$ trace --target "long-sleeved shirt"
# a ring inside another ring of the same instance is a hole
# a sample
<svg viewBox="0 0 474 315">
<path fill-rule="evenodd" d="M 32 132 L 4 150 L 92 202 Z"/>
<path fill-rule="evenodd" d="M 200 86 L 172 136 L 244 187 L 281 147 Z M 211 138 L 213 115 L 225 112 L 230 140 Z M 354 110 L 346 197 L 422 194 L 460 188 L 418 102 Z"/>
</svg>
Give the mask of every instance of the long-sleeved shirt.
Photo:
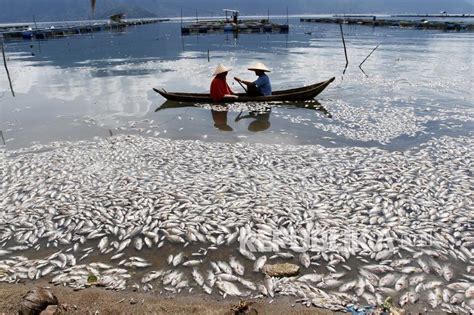
<svg viewBox="0 0 474 315">
<path fill-rule="evenodd" d="M 231 90 L 226 81 L 225 78 L 222 78 L 217 76 L 211 81 L 210 92 L 211 98 L 216 102 L 220 101 L 225 97 L 223 96 L 228 95 L 233 94 L 232 90 Z"/>
<path fill-rule="evenodd" d="M 260 76 L 259 77 L 256 81 L 253 82 L 257 88 L 260 93 L 265 96 L 271 95 L 272 93 L 272 89 L 269 77 L 265 74 L 264 74 Z"/>
</svg>

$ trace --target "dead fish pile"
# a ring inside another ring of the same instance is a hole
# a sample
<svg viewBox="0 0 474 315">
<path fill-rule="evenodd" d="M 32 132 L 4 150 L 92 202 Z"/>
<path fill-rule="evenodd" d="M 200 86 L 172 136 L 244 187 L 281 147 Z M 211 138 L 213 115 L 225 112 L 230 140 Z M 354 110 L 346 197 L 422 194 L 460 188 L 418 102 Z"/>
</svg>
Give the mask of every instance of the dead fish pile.
<svg viewBox="0 0 474 315">
<path fill-rule="evenodd" d="M 412 107 L 398 107 L 388 102 L 381 106 L 378 101 L 373 104 L 368 103 L 361 107 L 355 107 L 337 100 L 329 109 L 332 115 L 331 124 L 327 124 L 323 122 L 314 122 L 313 125 L 317 128 L 351 139 L 361 141 L 376 141 L 385 144 L 402 135 L 413 136 L 417 133 L 422 132 L 427 128 L 423 124 L 418 121 L 418 117 Z"/>
<path fill-rule="evenodd" d="M 285 102 L 278 101 L 280 102 L 264 102 L 258 103 L 260 102 L 250 103 L 238 103 L 240 102 L 230 103 L 225 105 L 207 104 L 206 103 L 194 105 L 197 107 L 217 111 L 235 112 L 248 111 L 266 112 L 269 108 L 273 108 L 278 107 L 285 104 Z"/>
<path fill-rule="evenodd" d="M 378 304 L 391 295 L 403 307 L 423 300 L 433 308 L 456 313 L 467 313 L 473 310 L 474 259 L 472 153 L 473 139 L 466 137 L 445 137 L 405 152 L 391 152 L 374 148 L 326 148 L 319 146 L 288 146 L 245 144 L 205 143 L 198 141 L 178 141 L 123 135 L 95 141 L 29 148 L 33 153 L 8 151 L 0 153 L 1 193 L 0 208 L 0 281 L 13 282 L 49 277 L 53 283 L 72 286 L 79 289 L 87 286 L 87 275 L 92 274 L 105 287 L 118 290 L 132 286 L 131 275 L 143 272 L 141 280 L 132 287 L 176 293 L 197 288 L 210 294 L 214 292 L 227 296 L 295 296 L 300 303 L 338 310 L 348 303 Z M 261 275 L 262 266 L 271 260 L 296 263 L 302 268 L 302 276 L 279 279 Z M 170 267 L 157 270 L 153 263 L 136 253 L 159 253 L 167 243 L 174 244 L 175 253 L 163 258 Z M 209 258 L 209 252 L 225 247 L 233 249 L 228 258 L 217 261 Z M 37 259 L 40 252 L 52 250 L 53 254 Z"/>
<path fill-rule="evenodd" d="M 294 124 L 312 125 L 316 128 L 349 139 L 360 141 L 376 141 L 385 145 L 389 143 L 394 139 L 401 136 L 407 136 L 412 137 L 419 133 L 427 133 L 427 123 L 441 123 L 439 128 L 449 129 L 457 125 L 461 122 L 474 122 L 474 110 L 467 108 L 457 109 L 431 108 L 424 108 L 420 110 L 412 106 L 394 106 L 394 100 L 382 100 L 384 99 L 366 103 L 362 106 L 355 106 L 339 101 L 324 105 L 331 114 L 330 124 L 322 115 L 319 120 L 312 112 L 304 113 L 300 116 L 289 113 L 274 111 L 272 115 L 279 118 L 284 119 Z M 383 102 L 383 106 L 379 105 Z"/>
</svg>

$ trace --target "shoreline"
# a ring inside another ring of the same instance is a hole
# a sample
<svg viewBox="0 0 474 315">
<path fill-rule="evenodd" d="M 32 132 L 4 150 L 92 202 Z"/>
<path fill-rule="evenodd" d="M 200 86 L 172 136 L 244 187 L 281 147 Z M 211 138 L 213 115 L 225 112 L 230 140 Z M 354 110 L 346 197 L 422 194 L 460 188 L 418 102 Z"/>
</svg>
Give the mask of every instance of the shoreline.
<svg viewBox="0 0 474 315">
<path fill-rule="evenodd" d="M 220 299 L 213 296 L 206 296 L 199 294 L 194 294 L 175 296 L 169 296 L 148 292 L 135 292 L 130 290 L 118 291 L 107 290 L 94 287 L 76 291 L 69 287 L 55 286 L 45 281 L 40 280 L 35 282 L 14 284 L 0 283 L 0 314 L 18 314 L 22 297 L 27 291 L 36 287 L 49 287 L 59 300 L 59 314 L 184 314 L 233 314 L 231 308 L 241 302 L 239 298 L 231 297 Z M 270 303 L 271 299 L 245 299 L 245 301 L 250 302 L 251 308 L 256 311 L 248 314 L 296 314 L 300 315 L 319 314 L 323 315 L 332 314 L 339 314 L 329 310 L 307 307 L 297 303 L 293 308 L 289 297 L 280 297 Z"/>
</svg>

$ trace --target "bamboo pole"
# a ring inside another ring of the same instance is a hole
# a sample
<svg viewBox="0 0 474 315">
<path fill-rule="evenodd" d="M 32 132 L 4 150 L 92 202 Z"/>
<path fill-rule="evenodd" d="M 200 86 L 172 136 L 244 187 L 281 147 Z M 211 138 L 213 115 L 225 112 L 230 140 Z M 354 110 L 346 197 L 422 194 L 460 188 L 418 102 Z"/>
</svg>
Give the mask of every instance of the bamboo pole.
<svg viewBox="0 0 474 315">
<path fill-rule="evenodd" d="M 343 44 L 344 50 L 345 55 L 346 63 L 343 74 L 344 74 L 347 68 L 349 63 L 347 53 L 345 41 L 342 27 L 342 24 L 339 24 L 340 28 L 341 35 Z"/>
<path fill-rule="evenodd" d="M 36 41 L 38 44 L 38 49 L 41 54 L 41 44 L 37 37 L 37 32 L 38 28 L 37 23 L 35 17 L 35 15 L 33 15 L 33 19 L 35 27 L 34 36 L 36 40 Z"/>
<path fill-rule="evenodd" d="M 2 54 L 3 57 L 4 65 L 7 75 L 9 82 L 10 87 L 13 97 L 15 97 L 15 95 L 12 84 L 9 71 L 8 69 L 7 62 L 5 54 L 4 45 L 2 40 L 1 46 Z"/>
<path fill-rule="evenodd" d="M 2 141 L 3 145 L 6 145 L 5 140 L 3 135 L 3 131 L 1 130 L 0 129 L 0 134 Z"/>
<path fill-rule="evenodd" d="M 360 64 L 359 67 L 360 69 L 362 65 L 372 54 L 380 45 L 379 43 L 369 54 Z"/>
</svg>

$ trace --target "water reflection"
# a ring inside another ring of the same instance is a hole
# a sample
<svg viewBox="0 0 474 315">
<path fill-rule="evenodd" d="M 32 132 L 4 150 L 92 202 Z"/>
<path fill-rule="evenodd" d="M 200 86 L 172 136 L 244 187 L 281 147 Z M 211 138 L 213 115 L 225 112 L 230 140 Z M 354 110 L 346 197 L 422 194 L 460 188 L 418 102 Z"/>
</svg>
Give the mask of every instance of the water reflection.
<svg viewBox="0 0 474 315">
<path fill-rule="evenodd" d="M 248 118 L 252 119 L 248 126 L 248 130 L 253 132 L 257 132 L 266 130 L 271 126 L 270 119 L 271 107 L 267 107 L 262 110 L 256 111 L 251 111 L 246 115 L 242 115 L 241 111 L 238 116 L 235 118 L 235 122 L 237 122 L 243 119 L 248 119 Z"/>
<path fill-rule="evenodd" d="M 473 106 L 472 78 L 472 33 L 449 34 L 401 29 L 377 29 L 375 34 L 365 26 L 344 26 L 350 63 L 343 81 L 339 78 L 318 97 L 330 113 L 320 106 L 316 114 L 307 110 L 307 104 L 272 105 L 269 113 L 254 113 L 265 105 L 255 108 L 232 105 L 223 113 L 212 113 L 210 103 L 204 109 L 197 106 L 154 113 L 157 103 L 164 100 L 151 89 L 162 86 L 185 92 L 208 91 L 212 72 L 219 61 L 233 68 L 233 76 L 248 76 L 247 65 L 260 60 L 272 68 L 272 83 L 276 89 L 303 86 L 326 79 L 342 72 L 345 62 L 339 26 L 307 24 L 292 19 L 289 34 L 238 34 L 211 34 L 203 36 L 181 37 L 179 23 L 164 23 L 128 29 L 120 34 L 104 32 L 48 40 L 8 42 L 5 46 L 16 98 L 11 95 L 7 75 L 0 73 L 0 126 L 8 148 L 26 146 L 36 141 L 43 143 L 59 140 L 87 139 L 110 134 L 109 129 L 115 133 L 132 132 L 163 137 L 233 142 L 242 141 L 289 144 L 356 145 L 381 145 L 397 149 L 411 146 L 411 139 L 423 142 L 421 135 L 439 136 L 453 133 L 472 134 Z M 379 43 L 381 45 L 363 65 L 364 74 L 358 66 Z M 155 122 L 131 129 L 130 123 L 148 120 Z M 235 82 L 230 88 L 241 90 Z M 234 120 L 241 110 L 239 121 Z M 309 37 L 307 31 L 316 33 Z M 447 55 L 451 62 L 445 63 Z"/>
<path fill-rule="evenodd" d="M 232 127 L 229 126 L 227 122 L 227 118 L 228 112 L 227 110 L 223 111 L 219 111 L 217 110 L 211 109 L 212 118 L 214 122 L 214 127 L 220 130 L 225 131 L 233 131 Z"/>
<path fill-rule="evenodd" d="M 223 105 L 219 105 L 195 103 L 186 103 L 167 100 L 161 105 L 155 109 L 155 113 L 168 109 L 195 108 L 210 111 L 213 126 L 218 130 L 227 132 L 234 131 L 234 129 L 228 120 L 228 112 L 240 112 L 235 118 L 234 123 L 241 121 L 248 121 L 247 130 L 253 132 L 259 132 L 267 130 L 272 126 L 270 119 L 273 108 L 296 109 L 298 108 L 318 111 L 324 114 L 328 118 L 332 118 L 331 113 L 320 103 L 315 100 L 308 101 L 290 102 L 258 103 L 249 103 L 251 104 L 238 103 Z"/>
</svg>

